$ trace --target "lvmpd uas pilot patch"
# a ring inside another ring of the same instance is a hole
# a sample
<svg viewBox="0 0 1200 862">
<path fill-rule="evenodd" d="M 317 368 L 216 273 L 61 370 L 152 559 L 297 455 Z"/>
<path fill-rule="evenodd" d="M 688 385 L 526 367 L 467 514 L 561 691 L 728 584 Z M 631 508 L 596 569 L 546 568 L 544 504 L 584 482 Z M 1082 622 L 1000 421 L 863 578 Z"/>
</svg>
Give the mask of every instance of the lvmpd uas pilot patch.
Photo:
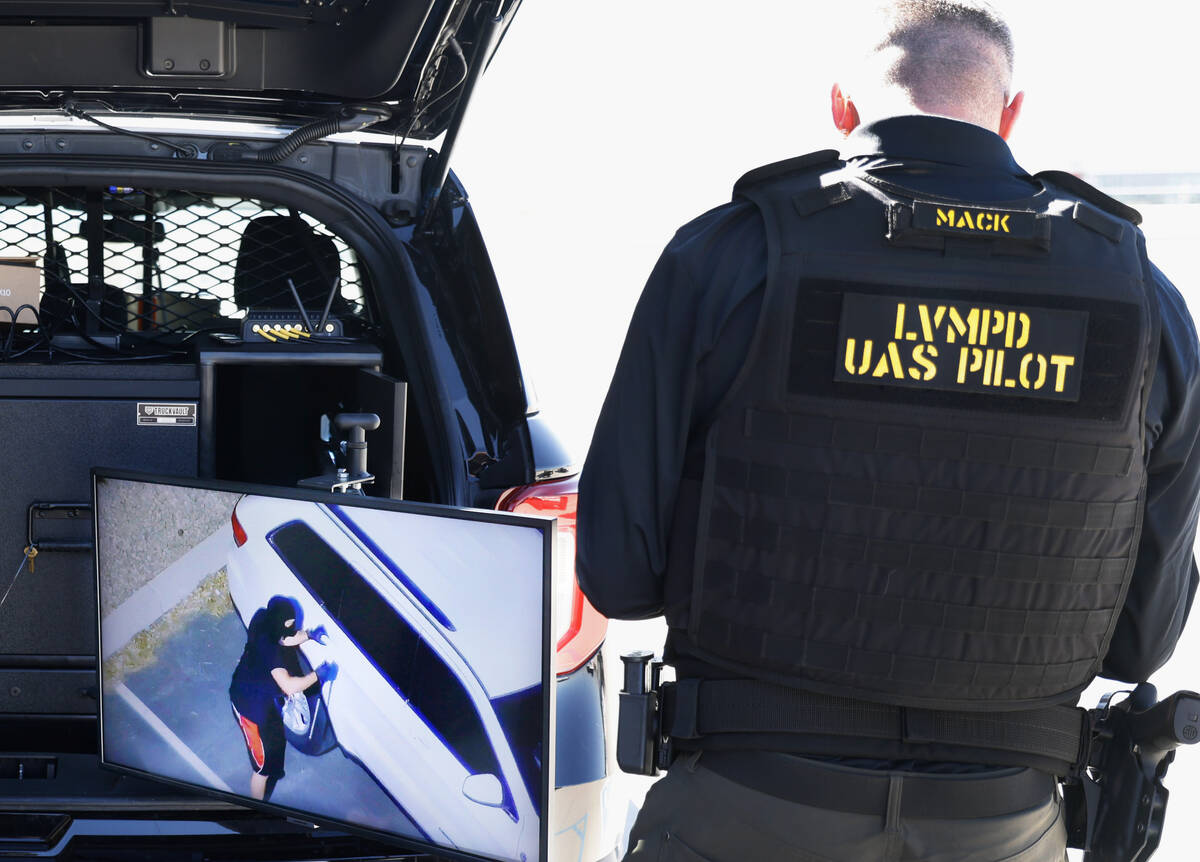
<svg viewBox="0 0 1200 862">
<path fill-rule="evenodd" d="M 847 293 L 844 297 L 837 341 L 836 381 L 987 394 L 1003 394 L 1064 401 L 1079 401 L 1088 318 L 1085 311 L 870 295 Z"/>
</svg>

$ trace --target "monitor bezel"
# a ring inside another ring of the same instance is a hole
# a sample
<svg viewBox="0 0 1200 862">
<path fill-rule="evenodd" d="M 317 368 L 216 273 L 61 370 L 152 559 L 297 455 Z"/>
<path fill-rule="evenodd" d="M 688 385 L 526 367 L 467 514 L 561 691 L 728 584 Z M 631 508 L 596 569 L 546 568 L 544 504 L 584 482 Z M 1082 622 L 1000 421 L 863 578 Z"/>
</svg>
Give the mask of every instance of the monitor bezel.
<svg viewBox="0 0 1200 862">
<path fill-rule="evenodd" d="M 100 585 L 100 526 L 98 486 L 100 480 L 111 479 L 247 495 L 257 495 L 309 502 L 330 503 L 397 512 L 533 528 L 541 532 L 543 577 L 541 670 L 543 734 L 542 803 L 539 813 L 539 859 L 548 861 L 550 813 L 552 809 L 556 752 L 556 730 L 554 650 L 554 583 L 557 576 L 557 518 L 551 517 L 392 499 L 287 487 L 178 476 L 98 467 L 91 470 L 92 515 L 94 544 L 93 573 L 96 596 L 96 634 L 97 746 L 99 762 L 104 769 L 131 775 L 225 800 L 248 808 L 341 831 L 420 852 L 430 851 L 447 858 L 475 862 L 499 862 L 499 857 L 482 855 L 293 808 L 149 772 L 106 760 L 104 742 L 104 712 Z"/>
</svg>

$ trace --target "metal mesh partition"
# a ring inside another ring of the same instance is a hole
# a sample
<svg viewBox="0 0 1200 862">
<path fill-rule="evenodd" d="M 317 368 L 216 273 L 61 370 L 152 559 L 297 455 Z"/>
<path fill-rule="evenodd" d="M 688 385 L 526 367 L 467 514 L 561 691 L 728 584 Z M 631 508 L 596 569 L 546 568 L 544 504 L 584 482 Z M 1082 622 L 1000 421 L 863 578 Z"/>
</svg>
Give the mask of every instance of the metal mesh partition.
<svg viewBox="0 0 1200 862">
<path fill-rule="evenodd" d="M 54 336 L 62 334 L 103 335 L 126 334 L 130 343 L 150 339 L 165 345 L 204 330 L 234 330 L 249 309 L 297 309 L 298 300 L 314 316 L 326 309 L 346 322 L 369 328 L 372 315 L 364 294 L 364 277 L 353 249 L 309 215 L 264 200 L 171 190 L 52 188 L 29 189 L 0 187 L 0 259 L 35 258 L 42 285 L 39 313 L 26 309 L 13 327 L 10 314 L 0 310 L 0 329 L 9 330 L 0 343 L 0 359 L 53 346 Z"/>
</svg>

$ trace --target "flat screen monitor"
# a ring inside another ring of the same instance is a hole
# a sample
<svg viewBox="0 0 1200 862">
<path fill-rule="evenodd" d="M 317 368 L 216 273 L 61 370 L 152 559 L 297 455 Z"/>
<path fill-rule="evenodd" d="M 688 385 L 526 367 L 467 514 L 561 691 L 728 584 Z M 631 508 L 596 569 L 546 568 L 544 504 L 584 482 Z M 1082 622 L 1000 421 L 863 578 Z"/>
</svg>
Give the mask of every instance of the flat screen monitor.
<svg viewBox="0 0 1200 862">
<path fill-rule="evenodd" d="M 99 635 L 101 761 L 108 767 L 224 796 L 241 803 L 458 857 L 531 862 L 546 858 L 553 719 L 550 635 L 553 520 L 368 498 L 96 471 L 94 478 Z"/>
</svg>

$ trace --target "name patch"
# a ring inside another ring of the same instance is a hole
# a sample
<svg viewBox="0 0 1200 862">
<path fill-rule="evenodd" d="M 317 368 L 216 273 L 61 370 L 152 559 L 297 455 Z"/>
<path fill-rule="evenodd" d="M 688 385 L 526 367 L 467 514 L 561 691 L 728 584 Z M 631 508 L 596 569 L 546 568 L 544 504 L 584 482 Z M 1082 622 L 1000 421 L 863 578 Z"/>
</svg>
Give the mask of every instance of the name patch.
<svg viewBox="0 0 1200 862">
<path fill-rule="evenodd" d="M 1033 239 L 1037 232 L 1037 218 L 1035 213 L 956 205 L 938 204 L 916 200 L 913 205 L 913 227 L 949 235 L 964 235 L 986 237 L 1010 237 L 1020 239 Z"/>
<path fill-rule="evenodd" d="M 847 293 L 844 297 L 837 341 L 836 381 L 976 393 L 1012 395 L 1066 401 L 1079 401 L 1089 313 L 1083 311 L 868 295 Z"/>
</svg>

